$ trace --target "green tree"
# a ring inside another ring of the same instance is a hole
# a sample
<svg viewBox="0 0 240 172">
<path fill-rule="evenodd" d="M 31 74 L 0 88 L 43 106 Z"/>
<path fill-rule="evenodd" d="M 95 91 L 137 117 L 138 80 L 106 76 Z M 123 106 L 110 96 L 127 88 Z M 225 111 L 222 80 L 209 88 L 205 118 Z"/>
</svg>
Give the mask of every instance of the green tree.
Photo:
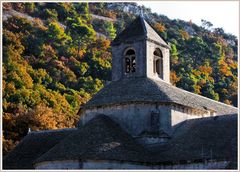
<svg viewBox="0 0 240 172">
<path fill-rule="evenodd" d="M 66 44 L 67 42 L 71 40 L 71 37 L 66 34 L 64 30 L 64 28 L 62 28 L 58 22 L 54 21 L 53 21 L 48 24 L 48 26 L 47 35 L 50 46 L 51 45 L 56 48 L 60 48 Z"/>
<path fill-rule="evenodd" d="M 105 21 L 104 24 L 104 28 L 106 29 L 107 35 L 109 38 L 113 40 L 116 36 L 116 29 L 114 27 L 113 23 L 108 21 Z"/>
<path fill-rule="evenodd" d="M 75 19 L 71 18 L 67 18 L 67 33 L 68 31 L 73 38 L 74 36 L 73 43 L 73 44 L 77 46 L 78 48 L 78 56 L 81 48 L 83 48 L 86 43 L 90 41 L 95 39 L 95 32 L 91 26 L 89 26 L 82 21 L 79 17 Z"/>
</svg>

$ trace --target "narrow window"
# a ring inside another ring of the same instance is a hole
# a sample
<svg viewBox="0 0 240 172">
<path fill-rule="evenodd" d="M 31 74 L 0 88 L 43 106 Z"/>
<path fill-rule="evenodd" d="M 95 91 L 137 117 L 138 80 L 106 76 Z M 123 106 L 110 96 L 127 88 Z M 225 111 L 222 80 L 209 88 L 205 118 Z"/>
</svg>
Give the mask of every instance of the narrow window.
<svg viewBox="0 0 240 172">
<path fill-rule="evenodd" d="M 129 73 L 130 71 L 130 59 L 126 57 L 125 60 L 125 67 L 126 69 L 125 68 L 126 73 Z"/>
<path fill-rule="evenodd" d="M 136 60 L 135 51 L 133 49 L 129 49 L 125 54 L 125 73 L 134 73 L 136 70 Z"/>
<path fill-rule="evenodd" d="M 159 113 L 152 112 L 151 115 L 151 129 L 154 133 L 154 131 L 158 131 L 159 129 Z"/>
<path fill-rule="evenodd" d="M 132 64 L 131 68 L 132 72 L 135 72 L 136 70 L 136 63 L 135 56 L 132 56 L 131 63 Z"/>
<path fill-rule="evenodd" d="M 154 73 L 157 73 L 159 77 L 163 79 L 163 58 L 162 53 L 160 49 L 156 49 L 154 52 L 154 65 L 153 63 L 154 67 Z"/>
</svg>

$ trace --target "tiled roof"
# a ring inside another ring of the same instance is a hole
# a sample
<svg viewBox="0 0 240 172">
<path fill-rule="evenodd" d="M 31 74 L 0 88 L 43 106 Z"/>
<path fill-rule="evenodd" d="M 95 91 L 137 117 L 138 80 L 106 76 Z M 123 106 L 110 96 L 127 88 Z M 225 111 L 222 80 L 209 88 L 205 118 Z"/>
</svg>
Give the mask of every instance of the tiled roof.
<svg viewBox="0 0 240 172">
<path fill-rule="evenodd" d="M 222 160 L 226 160 L 231 162 L 228 168 L 237 169 L 237 114 L 232 115 L 226 115 L 197 119 L 193 119 L 180 123 L 170 140 L 167 144 L 154 149 L 154 151 L 150 151 L 140 145 L 116 123 L 108 117 L 104 115 L 99 115 L 95 117 L 82 127 L 77 130 L 70 130 L 62 132 L 55 132 L 55 136 L 50 132 L 34 133 L 27 136 L 22 141 L 8 156 L 4 158 L 4 169 L 29 169 L 33 168 L 32 162 L 34 161 L 35 164 L 48 161 L 65 160 L 104 160 L 126 162 L 141 163 L 147 165 L 159 165 L 169 163 L 175 164 L 175 163 L 192 161 L 193 162 L 205 159 Z"/>
<path fill-rule="evenodd" d="M 179 161 L 183 160 L 190 161 L 205 159 L 222 160 L 226 160 L 237 163 L 237 154 L 238 150 L 237 141 L 237 124 L 238 118 L 236 114 L 232 115 L 227 115 L 188 120 L 182 123 L 178 128 L 174 134 L 172 138 L 166 146 L 164 151 L 158 151 L 156 148 L 154 157 L 155 161 Z"/>
<path fill-rule="evenodd" d="M 128 134 L 120 128 L 120 126 L 108 117 L 104 115 L 98 115 L 77 131 L 77 132 L 70 135 L 64 139 L 52 149 L 50 150 L 35 161 L 35 163 L 56 160 L 85 160 L 89 159 L 112 160 L 139 161 L 138 160 L 144 159 L 144 154 L 143 147 L 135 142 L 133 138 Z"/>
<path fill-rule="evenodd" d="M 160 44 L 165 47 L 169 48 L 169 46 L 154 30 L 142 17 L 137 17 L 130 25 L 119 34 L 117 36 L 112 42 L 112 45 L 118 44 L 122 42 L 134 41 L 139 40 L 147 39 L 156 43 Z"/>
<path fill-rule="evenodd" d="M 136 102 L 146 102 L 153 103 L 157 102 L 162 103 L 173 103 L 190 107 L 202 110 L 210 109 L 216 111 L 218 115 L 230 114 L 237 113 L 237 108 L 210 99 L 190 92 L 184 90 L 176 87 L 170 84 L 160 80 L 155 80 L 148 78 L 127 78 L 120 80 L 116 81 L 112 81 L 111 83 L 107 85 L 101 90 L 89 101 L 84 105 L 83 109 L 100 106 L 116 104 Z"/>
<path fill-rule="evenodd" d="M 75 133 L 76 129 L 64 129 L 60 130 L 53 130 L 36 132 L 32 132 L 25 136 L 23 140 L 8 154 L 3 158 L 3 169 L 33 169 L 33 161 L 39 157 L 53 147 L 61 140 L 67 136 L 71 133 Z"/>
</svg>

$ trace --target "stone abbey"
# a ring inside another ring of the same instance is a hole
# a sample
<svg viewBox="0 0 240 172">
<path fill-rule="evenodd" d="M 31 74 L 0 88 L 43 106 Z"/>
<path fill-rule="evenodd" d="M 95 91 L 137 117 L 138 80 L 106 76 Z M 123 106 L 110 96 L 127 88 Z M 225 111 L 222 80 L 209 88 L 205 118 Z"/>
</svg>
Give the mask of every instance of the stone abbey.
<svg viewBox="0 0 240 172">
<path fill-rule="evenodd" d="M 170 47 L 142 17 L 138 17 L 112 41 L 112 81 L 101 90 L 79 110 L 80 120 L 76 128 L 34 132 L 29 133 L 3 160 L 3 169 L 237 169 L 237 108 L 188 92 L 170 84 Z"/>
</svg>

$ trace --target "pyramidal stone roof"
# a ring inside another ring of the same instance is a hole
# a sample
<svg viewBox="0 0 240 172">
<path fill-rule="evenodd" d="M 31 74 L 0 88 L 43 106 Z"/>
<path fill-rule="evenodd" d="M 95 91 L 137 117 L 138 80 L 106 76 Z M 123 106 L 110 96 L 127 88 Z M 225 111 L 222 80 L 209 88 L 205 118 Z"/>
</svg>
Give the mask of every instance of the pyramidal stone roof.
<svg viewBox="0 0 240 172">
<path fill-rule="evenodd" d="M 149 78 L 141 77 L 131 78 L 125 78 L 117 81 L 113 81 L 102 89 L 89 101 L 83 106 L 83 109 L 88 109 L 88 108 L 104 106 L 109 105 L 120 104 L 141 102 L 148 103 L 173 103 L 201 110 L 211 110 L 215 111 L 218 115 L 231 114 L 237 114 L 237 108 L 210 99 L 181 89 L 161 80 L 156 80 Z"/>
<path fill-rule="evenodd" d="M 157 44 L 159 44 L 167 48 L 171 48 L 169 46 L 156 32 L 142 17 L 138 17 L 125 29 L 113 40 L 112 45 L 114 45 L 118 44 L 122 42 L 137 41 L 146 39 L 154 42 Z"/>
</svg>

